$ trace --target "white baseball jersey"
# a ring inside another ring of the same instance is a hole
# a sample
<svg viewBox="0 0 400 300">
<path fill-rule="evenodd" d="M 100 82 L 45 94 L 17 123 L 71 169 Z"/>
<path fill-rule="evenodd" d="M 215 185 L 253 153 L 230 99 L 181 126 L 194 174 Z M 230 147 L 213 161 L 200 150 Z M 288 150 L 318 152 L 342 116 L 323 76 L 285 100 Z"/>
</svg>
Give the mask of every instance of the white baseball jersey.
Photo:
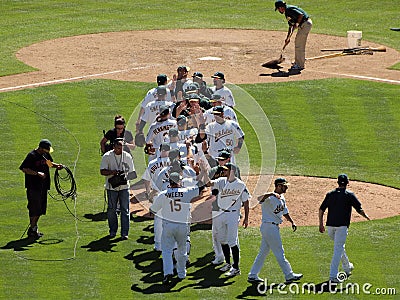
<svg viewBox="0 0 400 300">
<path fill-rule="evenodd" d="M 155 189 L 162 192 L 164 184 L 169 182 L 169 172 L 170 166 L 167 166 L 162 169 L 159 173 L 157 177 L 154 181 L 155 185 Z M 182 177 L 185 178 L 190 178 L 195 179 L 196 177 L 196 173 L 191 167 L 186 165 L 185 167 L 184 165 Z"/>
<path fill-rule="evenodd" d="M 228 106 L 223 106 L 224 110 L 224 119 L 228 120 L 232 120 L 238 123 L 236 114 L 232 108 Z M 209 124 L 215 121 L 215 114 L 212 113 L 213 109 L 213 108 L 206 110 L 203 114 L 203 115 L 205 118 L 206 119 L 205 124 Z"/>
<path fill-rule="evenodd" d="M 100 170 L 104 169 L 109 170 L 118 170 L 123 171 L 126 175 L 131 172 L 135 171 L 135 169 L 132 157 L 128 152 L 122 150 L 122 154 L 118 155 L 115 154 L 114 150 L 110 150 L 103 155 L 101 161 Z M 107 180 L 114 175 L 105 176 L 105 188 L 109 190 L 120 191 L 118 190 L 130 189 L 130 184 L 128 179 L 127 184 L 118 186 L 115 190 Z"/>
<path fill-rule="evenodd" d="M 156 118 L 159 113 L 160 108 L 162 105 L 166 105 L 170 107 L 174 104 L 172 101 L 164 101 L 157 100 L 149 103 L 145 106 L 143 116 L 142 114 L 141 120 L 145 121 L 147 124 L 151 124 L 155 122 Z"/>
<path fill-rule="evenodd" d="M 228 87 L 224 86 L 221 88 L 217 90 L 215 85 L 211 89 L 213 93 L 221 96 L 221 100 L 225 102 L 225 104 L 231 107 L 234 107 L 235 105 L 235 101 L 233 95 L 231 91 Z"/>
<path fill-rule="evenodd" d="M 285 214 L 289 213 L 284 196 L 285 195 L 281 194 L 279 199 L 274 196 L 271 196 L 266 199 L 265 200 L 261 205 L 262 209 L 262 222 L 269 223 L 281 224 L 282 222 L 282 216 Z"/>
<path fill-rule="evenodd" d="M 152 142 L 153 144 L 153 148 L 158 149 L 163 142 L 165 142 L 168 137 L 168 133 L 171 128 L 175 128 L 177 127 L 176 120 L 168 119 L 167 120 L 159 122 L 155 121 L 157 122 L 152 123 L 147 134 L 146 139 L 146 143 L 148 143 Z"/>
<path fill-rule="evenodd" d="M 185 163 L 187 161 L 187 157 L 188 151 L 186 145 L 186 144 L 179 142 L 169 142 L 169 138 L 167 138 L 166 141 L 170 145 L 170 149 L 179 149 L 181 157 L 181 161 L 182 159 Z M 157 153 L 159 153 L 159 149 L 158 148 Z"/>
<path fill-rule="evenodd" d="M 181 187 L 189 188 L 191 187 L 195 187 L 197 185 L 198 181 L 194 178 L 190 177 L 191 178 L 188 177 L 184 178 L 183 178 L 180 183 L 181 183 Z M 163 191 L 171 187 L 169 181 L 165 181 L 162 186 L 162 188 L 161 190 Z"/>
<path fill-rule="evenodd" d="M 231 120 L 225 120 L 225 122 L 221 124 L 215 122 L 209 123 L 211 124 L 206 125 L 205 132 L 207 136 L 209 147 L 209 153 L 213 158 L 217 157 L 219 152 L 223 149 L 227 148 L 231 150 L 235 147 L 238 139 L 244 137 L 244 133 L 240 127 L 239 124 Z"/>
<path fill-rule="evenodd" d="M 157 92 L 157 87 L 156 87 L 149 90 L 144 98 L 141 103 L 141 107 L 144 109 L 149 102 L 155 101 L 158 99 Z M 167 87 L 167 95 L 165 100 L 168 101 L 172 101 L 172 98 L 170 90 Z"/>
<path fill-rule="evenodd" d="M 162 157 L 157 157 L 156 159 L 152 160 L 148 163 L 148 166 L 141 178 L 147 181 L 150 181 L 151 183 L 152 188 L 155 189 L 155 180 L 158 176 L 161 170 L 167 166 L 169 166 L 170 162 L 169 157 L 165 157 L 161 158 Z"/>
<path fill-rule="evenodd" d="M 178 188 L 169 188 L 166 190 L 159 193 L 154 200 L 153 204 L 151 205 L 150 210 L 157 213 L 164 221 L 169 221 L 169 222 L 186 224 L 190 223 L 190 216 L 191 200 L 199 195 L 199 188 L 195 187 L 187 188 L 180 187 Z"/>
<path fill-rule="evenodd" d="M 186 139 L 190 137 L 195 137 L 197 135 L 198 131 L 198 129 L 194 127 L 193 128 L 185 130 L 180 130 L 178 135 L 179 137 L 179 141 L 183 143 L 185 143 Z"/>
<path fill-rule="evenodd" d="M 213 185 L 213 189 L 218 189 L 219 191 L 217 198 L 217 203 L 219 208 L 226 211 L 236 211 L 239 213 L 243 202 L 248 201 L 251 196 L 246 187 L 245 183 L 236 177 L 235 180 L 231 182 L 228 181 L 227 177 L 221 177 L 212 181 Z"/>
</svg>

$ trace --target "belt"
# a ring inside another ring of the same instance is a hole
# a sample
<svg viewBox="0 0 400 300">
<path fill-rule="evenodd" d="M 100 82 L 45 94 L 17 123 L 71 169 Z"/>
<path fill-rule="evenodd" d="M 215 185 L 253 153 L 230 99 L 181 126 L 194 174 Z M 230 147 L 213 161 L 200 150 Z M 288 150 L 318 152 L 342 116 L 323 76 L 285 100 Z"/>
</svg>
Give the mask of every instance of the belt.
<svg viewBox="0 0 400 300">
<path fill-rule="evenodd" d="M 221 211 L 226 212 L 235 212 L 238 210 L 228 210 L 220 209 Z"/>
<path fill-rule="evenodd" d="M 264 223 L 269 223 L 277 226 L 281 225 L 279 223 L 271 222 L 265 222 L 264 220 Z"/>
</svg>

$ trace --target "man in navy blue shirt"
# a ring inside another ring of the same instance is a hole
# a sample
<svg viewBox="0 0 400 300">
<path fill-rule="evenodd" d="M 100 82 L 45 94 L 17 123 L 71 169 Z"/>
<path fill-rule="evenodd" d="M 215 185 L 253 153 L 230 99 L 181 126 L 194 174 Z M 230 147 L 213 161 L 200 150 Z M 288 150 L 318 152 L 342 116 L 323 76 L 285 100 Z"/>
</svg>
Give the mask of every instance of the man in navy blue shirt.
<svg viewBox="0 0 400 300">
<path fill-rule="evenodd" d="M 326 231 L 323 223 L 323 218 L 325 210 L 328 209 L 327 221 L 326 224 L 329 236 L 334 242 L 334 252 L 331 263 L 330 270 L 330 282 L 334 283 L 338 283 L 342 280 L 338 275 L 339 263 L 342 262 L 343 269 L 347 277 L 349 276 L 354 268 L 353 264 L 348 259 L 345 249 L 345 244 L 348 232 L 348 228 L 350 224 L 351 214 L 353 206 L 358 213 L 368 220 L 370 219 L 363 209 L 360 202 L 357 198 L 354 193 L 346 189 L 349 182 L 348 176 L 345 174 L 339 174 L 337 182 L 339 187 L 327 193 L 324 200 L 321 205 L 319 211 L 319 231 L 322 233 Z"/>
</svg>

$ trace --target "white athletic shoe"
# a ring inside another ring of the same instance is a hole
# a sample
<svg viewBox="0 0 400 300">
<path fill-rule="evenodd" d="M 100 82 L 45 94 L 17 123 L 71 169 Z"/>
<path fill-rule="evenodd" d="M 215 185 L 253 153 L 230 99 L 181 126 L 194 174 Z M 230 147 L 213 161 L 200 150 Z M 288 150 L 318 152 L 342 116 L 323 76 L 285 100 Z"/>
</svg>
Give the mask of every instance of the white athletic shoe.
<svg viewBox="0 0 400 300">
<path fill-rule="evenodd" d="M 347 270 L 345 270 L 345 272 L 348 278 L 351 274 L 352 276 L 352 272 L 354 269 L 354 265 L 351 263 L 349 263 L 349 269 Z"/>
<path fill-rule="evenodd" d="M 231 266 L 231 265 L 226 263 L 224 266 L 219 269 L 221 272 L 225 272 L 230 271 L 232 267 Z"/>
<path fill-rule="evenodd" d="M 223 263 L 225 260 L 225 258 L 223 257 L 216 257 L 211 263 L 214 265 L 218 265 Z"/>
<path fill-rule="evenodd" d="M 225 276 L 229 277 L 233 277 L 241 274 L 240 270 L 238 269 L 236 269 L 232 267 L 226 274 L 225 272 Z"/>
<path fill-rule="evenodd" d="M 287 279 L 286 278 L 286 283 L 289 283 L 300 280 L 303 276 L 303 274 L 299 273 L 293 273 L 292 277 L 291 277 Z"/>
</svg>

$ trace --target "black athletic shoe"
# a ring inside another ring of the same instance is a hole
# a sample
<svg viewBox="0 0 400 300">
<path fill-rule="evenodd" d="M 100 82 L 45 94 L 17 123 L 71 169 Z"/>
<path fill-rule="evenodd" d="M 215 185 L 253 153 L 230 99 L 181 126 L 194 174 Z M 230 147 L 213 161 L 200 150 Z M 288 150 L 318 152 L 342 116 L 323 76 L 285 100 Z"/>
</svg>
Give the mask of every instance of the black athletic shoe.
<svg viewBox="0 0 400 300">
<path fill-rule="evenodd" d="M 168 285 L 170 283 L 173 276 L 172 274 L 169 274 L 165 275 L 162 282 L 164 285 Z"/>
</svg>

